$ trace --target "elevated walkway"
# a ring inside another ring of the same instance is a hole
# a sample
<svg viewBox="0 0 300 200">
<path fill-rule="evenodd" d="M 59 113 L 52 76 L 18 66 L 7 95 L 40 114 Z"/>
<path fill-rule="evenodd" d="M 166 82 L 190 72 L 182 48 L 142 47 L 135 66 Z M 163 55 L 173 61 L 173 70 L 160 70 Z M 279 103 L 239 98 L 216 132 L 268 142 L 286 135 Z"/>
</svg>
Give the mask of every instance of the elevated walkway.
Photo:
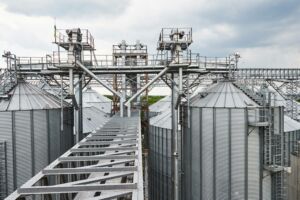
<svg viewBox="0 0 300 200">
<path fill-rule="evenodd" d="M 6 198 L 9 200 L 18 199 L 23 197 L 47 199 L 83 199 L 87 200 L 112 199 L 123 197 L 126 199 L 138 200 L 143 199 L 143 185 L 142 162 L 141 130 L 139 113 L 134 113 L 133 117 L 129 118 L 123 118 L 115 116 L 100 129 L 93 132 L 56 160 L 23 185 L 16 191 Z"/>
</svg>

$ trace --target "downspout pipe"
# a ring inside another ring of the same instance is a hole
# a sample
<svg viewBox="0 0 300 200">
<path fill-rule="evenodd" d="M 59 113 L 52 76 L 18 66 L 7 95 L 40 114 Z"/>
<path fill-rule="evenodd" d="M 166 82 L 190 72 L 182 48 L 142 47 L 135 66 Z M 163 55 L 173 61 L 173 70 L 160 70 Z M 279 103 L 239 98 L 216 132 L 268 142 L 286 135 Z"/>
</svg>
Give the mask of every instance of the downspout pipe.
<svg viewBox="0 0 300 200">
<path fill-rule="evenodd" d="M 81 63 L 82 62 L 76 61 L 76 65 L 86 72 L 88 74 L 104 87 L 114 94 L 120 98 L 120 116 L 123 117 L 124 115 L 124 108 L 123 110 L 124 104 L 123 106 L 125 99 L 124 101 L 124 97 L 120 93 L 116 91 L 101 80 L 92 72 Z"/>
</svg>

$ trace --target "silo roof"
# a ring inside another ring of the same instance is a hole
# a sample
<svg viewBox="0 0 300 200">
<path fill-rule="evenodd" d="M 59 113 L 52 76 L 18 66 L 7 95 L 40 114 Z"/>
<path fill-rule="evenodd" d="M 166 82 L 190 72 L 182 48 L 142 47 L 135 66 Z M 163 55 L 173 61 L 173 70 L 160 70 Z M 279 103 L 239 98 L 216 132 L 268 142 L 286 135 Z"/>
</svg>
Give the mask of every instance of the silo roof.
<svg viewBox="0 0 300 200">
<path fill-rule="evenodd" d="M 87 89 L 83 91 L 83 102 L 87 103 L 88 102 L 94 103 L 103 102 L 113 102 L 110 99 L 100 94 L 95 90 L 89 87 Z"/>
<path fill-rule="evenodd" d="M 227 81 L 223 81 L 213 85 L 204 92 L 200 93 L 192 98 L 191 101 L 190 105 L 194 107 L 209 107 L 230 108 L 243 108 L 248 107 L 259 106 L 258 104 L 251 99 L 242 91 L 235 86 L 234 86 L 232 82 Z"/>
<path fill-rule="evenodd" d="M 0 111 L 26 110 L 31 110 L 52 109 L 56 109 L 61 108 L 61 103 L 60 99 L 50 94 L 34 85 L 31 84 L 23 81 L 20 81 L 15 87 L 9 94 L 10 97 L 7 99 L 2 99 L 0 102 Z M 64 107 L 70 107 L 70 104 L 64 102 Z"/>
<path fill-rule="evenodd" d="M 300 123 L 293 119 L 285 115 L 284 118 L 284 132 L 290 132 L 300 130 Z"/>
<path fill-rule="evenodd" d="M 149 110 L 152 112 L 162 112 L 168 109 L 170 109 L 171 103 L 171 96 L 169 95 L 170 96 L 166 96 L 155 103 L 153 105 L 149 106 Z"/>
<path fill-rule="evenodd" d="M 150 119 L 150 125 L 153 126 L 159 127 L 161 128 L 172 129 L 172 120 L 171 109 L 168 109 L 166 110 L 160 114 L 151 118 Z"/>
<path fill-rule="evenodd" d="M 91 106 L 92 107 L 83 107 L 83 133 L 89 133 L 95 130 L 99 127 L 99 128 L 108 121 L 109 117 L 109 115 L 100 110 L 95 107 Z"/>
<path fill-rule="evenodd" d="M 98 109 L 110 114 L 111 110 L 112 101 L 108 98 L 100 94 L 96 91 L 88 87 L 87 89 L 83 91 L 83 96 L 82 94 L 83 102 L 83 107 L 87 107 L 94 106 L 98 108 Z"/>
</svg>

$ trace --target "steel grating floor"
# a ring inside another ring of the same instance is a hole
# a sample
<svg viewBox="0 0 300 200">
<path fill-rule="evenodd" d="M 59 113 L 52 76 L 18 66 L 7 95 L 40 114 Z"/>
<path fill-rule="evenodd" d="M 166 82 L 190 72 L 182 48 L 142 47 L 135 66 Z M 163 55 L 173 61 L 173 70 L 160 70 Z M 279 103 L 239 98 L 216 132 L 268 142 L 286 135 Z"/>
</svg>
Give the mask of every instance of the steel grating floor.
<svg viewBox="0 0 300 200">
<path fill-rule="evenodd" d="M 115 116 L 110 119 L 102 128 L 93 132 L 60 157 L 45 168 L 8 197 L 6 199 L 18 199 L 24 197 L 34 197 L 40 199 L 79 199 L 100 200 L 115 199 L 119 198 L 137 200 L 143 199 L 142 151 L 140 117 L 137 112 L 131 118 Z"/>
</svg>

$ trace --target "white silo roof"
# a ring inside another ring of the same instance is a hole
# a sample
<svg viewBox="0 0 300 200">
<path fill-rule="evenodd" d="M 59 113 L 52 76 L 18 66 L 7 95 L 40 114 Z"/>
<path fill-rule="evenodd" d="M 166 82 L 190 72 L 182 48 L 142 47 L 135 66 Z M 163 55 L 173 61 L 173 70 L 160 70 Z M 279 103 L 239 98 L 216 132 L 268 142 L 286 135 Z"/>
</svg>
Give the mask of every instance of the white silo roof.
<svg viewBox="0 0 300 200">
<path fill-rule="evenodd" d="M 83 133 L 89 133 L 98 128 L 99 128 L 108 121 L 109 117 L 109 115 L 98 109 L 95 107 L 91 106 L 89 107 L 83 107 Z"/>
<path fill-rule="evenodd" d="M 111 111 L 111 109 L 112 101 L 108 98 L 100 94 L 96 91 L 88 87 L 87 89 L 83 91 L 83 96 L 82 94 L 83 102 L 83 107 L 88 107 L 93 106 L 106 113 L 110 113 Z"/>
<path fill-rule="evenodd" d="M 300 130 L 300 123 L 293 119 L 285 115 L 284 118 L 284 132 L 290 132 Z"/>
<path fill-rule="evenodd" d="M 161 99 L 155 103 L 153 105 L 149 106 L 149 111 L 152 112 L 162 112 L 166 110 L 170 109 L 171 103 L 171 96 L 165 96 L 165 97 Z"/>
<path fill-rule="evenodd" d="M 172 120 L 171 109 L 168 109 L 166 110 L 160 114 L 151 118 L 150 119 L 150 125 L 153 126 L 159 127 L 161 128 L 172 129 Z"/>
<path fill-rule="evenodd" d="M 50 94 L 34 85 L 31 84 L 23 81 L 19 81 L 19 82 L 9 94 L 10 97 L 7 99 L 2 99 L 0 102 L 0 111 L 24 110 L 29 110 L 50 109 L 56 109 L 61 108 L 61 104 L 60 99 L 59 99 L 51 94 Z M 64 107 L 68 107 L 71 105 L 65 102 L 64 103 Z"/>
<path fill-rule="evenodd" d="M 247 107 L 258 106 L 258 104 L 251 99 L 242 91 L 232 84 L 232 82 L 220 82 L 218 83 L 213 85 L 206 91 L 199 94 L 195 96 L 191 99 L 191 101 L 190 105 L 196 107 L 205 107 L 236 108 L 243 108 Z"/>
</svg>

